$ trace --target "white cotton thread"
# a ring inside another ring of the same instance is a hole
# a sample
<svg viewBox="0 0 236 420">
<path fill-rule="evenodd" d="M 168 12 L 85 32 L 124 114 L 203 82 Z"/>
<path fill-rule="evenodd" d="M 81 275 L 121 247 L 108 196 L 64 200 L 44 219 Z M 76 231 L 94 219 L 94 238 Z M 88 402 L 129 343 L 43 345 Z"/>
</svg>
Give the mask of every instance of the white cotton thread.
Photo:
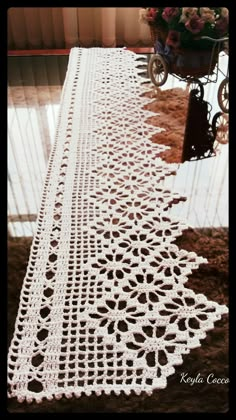
<svg viewBox="0 0 236 420">
<path fill-rule="evenodd" d="M 55 143 L 50 158 L 37 225 L 37 230 L 31 249 L 30 258 L 22 289 L 15 329 L 8 356 L 8 396 L 27 402 L 76 397 L 94 392 L 98 395 L 123 392 L 127 395 L 134 391 L 138 396 L 143 391 L 150 395 L 156 390 L 167 387 L 167 377 L 175 372 L 174 366 L 182 363 L 184 354 L 197 347 L 217 320 L 229 311 L 227 307 L 208 300 L 204 295 L 196 293 L 184 286 L 189 274 L 207 260 L 177 247 L 173 242 L 187 226 L 184 222 L 168 215 L 168 208 L 183 198 L 162 187 L 159 181 L 177 171 L 177 165 L 167 164 L 158 155 L 168 147 L 150 143 L 150 136 L 163 130 L 149 125 L 144 121 L 153 113 L 143 110 L 143 105 L 150 100 L 139 95 L 148 89 L 143 84 L 137 68 L 138 56 L 124 49 L 73 48 L 70 54 L 68 68 L 63 89 Z"/>
</svg>

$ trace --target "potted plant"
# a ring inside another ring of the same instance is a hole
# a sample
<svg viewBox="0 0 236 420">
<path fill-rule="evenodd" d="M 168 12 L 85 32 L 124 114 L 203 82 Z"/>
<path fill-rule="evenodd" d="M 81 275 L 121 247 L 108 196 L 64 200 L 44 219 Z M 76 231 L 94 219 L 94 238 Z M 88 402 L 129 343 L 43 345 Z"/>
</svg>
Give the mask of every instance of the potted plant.
<svg viewBox="0 0 236 420">
<path fill-rule="evenodd" d="M 167 7 L 163 8 L 142 8 L 140 11 L 140 21 L 149 24 L 151 30 L 157 28 L 167 35 L 163 39 L 167 45 L 173 48 L 180 48 L 196 50 L 208 50 L 212 48 L 212 43 L 208 40 L 200 38 L 206 36 L 216 39 L 220 38 L 228 34 L 228 26 L 229 14 L 228 9 L 224 7 L 218 8 L 214 8 L 204 7 L 200 8 L 194 7 L 185 7 L 181 8 L 177 7 Z"/>
<path fill-rule="evenodd" d="M 172 67 L 174 72 L 180 71 L 180 75 L 195 74 L 199 76 L 213 71 L 217 60 L 219 51 L 223 46 L 219 44 L 215 49 L 214 42 L 204 37 L 209 37 L 216 40 L 228 35 L 229 14 L 228 9 L 224 7 L 216 8 L 203 7 L 199 8 L 195 7 L 168 7 L 162 8 L 159 7 L 155 8 L 140 8 L 140 21 L 149 25 L 154 46 L 155 52 L 161 54 Z"/>
</svg>

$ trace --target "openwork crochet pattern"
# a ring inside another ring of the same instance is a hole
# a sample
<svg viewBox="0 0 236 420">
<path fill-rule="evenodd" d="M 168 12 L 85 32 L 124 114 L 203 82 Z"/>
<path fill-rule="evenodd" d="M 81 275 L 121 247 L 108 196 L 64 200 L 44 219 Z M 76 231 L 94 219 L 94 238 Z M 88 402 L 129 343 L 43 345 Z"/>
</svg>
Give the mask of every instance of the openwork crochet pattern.
<svg viewBox="0 0 236 420">
<path fill-rule="evenodd" d="M 200 345 L 200 341 L 228 309 L 185 287 L 189 274 L 207 260 L 193 253 L 180 249 L 173 243 L 186 227 L 185 223 L 168 215 L 168 208 L 182 199 L 179 195 L 164 188 L 160 180 L 176 172 L 176 165 L 165 163 L 158 155 L 168 147 L 151 143 L 150 137 L 161 130 L 148 124 L 144 121 L 153 114 L 142 107 L 151 100 L 140 95 L 148 89 L 138 67 L 143 57 L 124 49 L 72 48 L 63 89 L 55 143 L 50 158 L 37 224 L 37 231 L 33 241 L 28 267 L 22 289 L 14 336 L 10 346 L 8 364 L 9 397 L 17 397 L 19 402 L 67 397 L 115 392 L 118 396 L 123 390 L 128 396 L 132 390 L 138 395 L 143 391 L 150 395 L 154 390 L 167 387 L 167 377 L 175 372 L 174 366 L 183 363 L 183 356 Z"/>
</svg>

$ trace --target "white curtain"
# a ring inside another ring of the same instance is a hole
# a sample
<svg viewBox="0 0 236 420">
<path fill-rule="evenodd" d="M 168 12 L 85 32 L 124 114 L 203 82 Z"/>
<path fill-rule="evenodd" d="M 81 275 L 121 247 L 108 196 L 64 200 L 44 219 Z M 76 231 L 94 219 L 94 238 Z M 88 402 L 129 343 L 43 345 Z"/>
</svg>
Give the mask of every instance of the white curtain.
<svg viewBox="0 0 236 420">
<path fill-rule="evenodd" d="M 112 47 L 121 46 L 152 46 L 150 34 L 148 26 L 139 22 L 139 8 L 131 7 L 77 7 L 13 7 L 8 10 L 8 49 L 39 49 L 68 48 L 75 46 L 89 47 L 94 46 Z"/>
</svg>

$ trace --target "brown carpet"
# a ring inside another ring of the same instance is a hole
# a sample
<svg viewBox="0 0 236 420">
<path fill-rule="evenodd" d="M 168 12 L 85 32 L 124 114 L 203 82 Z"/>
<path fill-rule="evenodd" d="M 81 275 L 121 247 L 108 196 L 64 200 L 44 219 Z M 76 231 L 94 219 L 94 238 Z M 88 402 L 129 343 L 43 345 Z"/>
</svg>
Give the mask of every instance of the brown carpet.
<svg viewBox="0 0 236 420">
<path fill-rule="evenodd" d="M 202 342 L 202 346 L 192 350 L 189 354 L 184 356 L 184 363 L 176 368 L 175 373 L 168 378 L 168 385 L 166 389 L 153 392 L 153 396 L 148 397 L 144 392 L 139 397 L 134 394 L 127 396 L 123 395 L 118 397 L 114 395 L 108 396 L 103 395 L 99 397 L 93 395 L 89 397 L 83 396 L 78 399 L 73 398 L 69 400 L 64 398 L 59 401 L 45 401 L 41 404 L 33 403 L 29 405 L 25 402 L 20 404 L 14 399 L 8 399 L 8 412 L 54 413 L 91 412 L 158 413 L 226 413 L 228 409 L 228 384 L 207 384 L 207 376 L 212 373 L 215 378 L 228 378 L 228 316 L 224 315 L 221 320 L 215 323 L 215 328 L 208 333 L 206 338 Z M 199 269 L 194 271 L 186 285 L 196 292 L 205 294 L 209 298 L 221 304 L 228 304 L 228 230 L 223 228 L 215 229 L 208 229 L 190 229 L 184 232 L 182 236 L 176 240 L 176 244 L 181 248 L 192 251 L 207 258 L 210 263 L 201 265 Z M 8 268 L 8 305 L 9 343 L 12 335 L 19 302 L 19 296 L 28 260 L 31 239 L 9 239 Z M 181 376 L 184 372 L 192 378 L 201 377 L 204 383 L 196 383 L 192 385 L 181 382 Z"/>
<path fill-rule="evenodd" d="M 168 163 L 178 163 L 182 162 L 182 156 L 184 133 L 185 133 L 186 117 L 188 108 L 189 94 L 187 89 L 177 88 L 162 90 L 157 88 L 143 95 L 152 99 L 152 102 L 144 106 L 144 109 L 157 113 L 157 115 L 147 119 L 147 123 L 158 126 L 165 129 L 165 130 L 153 136 L 151 140 L 155 143 L 162 144 L 169 146 L 171 148 L 161 153 L 160 157 Z"/>
</svg>

